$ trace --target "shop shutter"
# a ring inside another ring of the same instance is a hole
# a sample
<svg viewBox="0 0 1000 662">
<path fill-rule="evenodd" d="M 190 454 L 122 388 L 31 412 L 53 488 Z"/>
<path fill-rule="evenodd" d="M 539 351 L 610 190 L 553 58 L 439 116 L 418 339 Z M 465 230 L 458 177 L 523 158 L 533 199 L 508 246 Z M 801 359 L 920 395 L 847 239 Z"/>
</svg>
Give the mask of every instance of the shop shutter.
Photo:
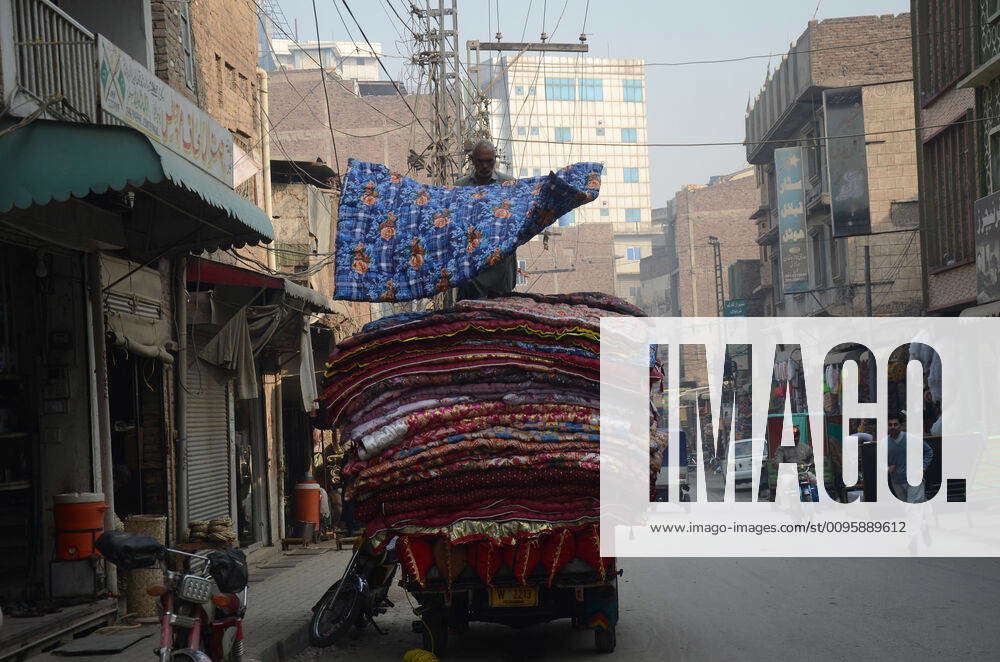
<svg viewBox="0 0 1000 662">
<path fill-rule="evenodd" d="M 230 516 L 230 433 L 228 395 L 228 377 L 223 371 L 197 358 L 188 368 L 187 385 L 187 423 L 188 518 L 193 521 L 202 521 L 214 518 Z"/>
</svg>

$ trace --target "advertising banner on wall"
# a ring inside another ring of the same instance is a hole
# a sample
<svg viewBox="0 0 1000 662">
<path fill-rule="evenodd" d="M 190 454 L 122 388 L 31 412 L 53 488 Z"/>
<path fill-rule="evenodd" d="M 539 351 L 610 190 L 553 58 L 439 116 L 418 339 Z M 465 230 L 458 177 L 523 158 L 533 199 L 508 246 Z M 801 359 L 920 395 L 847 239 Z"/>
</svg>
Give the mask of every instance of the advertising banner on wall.
<svg viewBox="0 0 1000 662">
<path fill-rule="evenodd" d="M 102 111 L 143 132 L 146 136 L 170 149 L 231 187 L 234 183 L 233 168 L 233 138 L 229 131 L 181 94 L 105 38 L 98 34 L 98 55 L 100 102 Z"/>
<path fill-rule="evenodd" d="M 827 141 L 827 169 L 831 199 L 832 234 L 834 238 L 870 234 L 871 228 L 863 102 L 860 87 L 826 90 L 823 94 Z"/>
<path fill-rule="evenodd" d="M 807 243 L 805 225 L 805 194 L 803 182 L 803 150 L 800 146 L 775 149 L 775 164 L 777 183 L 778 225 L 781 268 L 782 292 L 786 294 L 803 292 L 809 289 L 807 254 Z"/>
<path fill-rule="evenodd" d="M 976 256 L 977 284 L 977 302 L 982 304 L 1000 300 L 1000 193 L 995 193 L 978 200 L 974 203 L 974 221 Z"/>
</svg>

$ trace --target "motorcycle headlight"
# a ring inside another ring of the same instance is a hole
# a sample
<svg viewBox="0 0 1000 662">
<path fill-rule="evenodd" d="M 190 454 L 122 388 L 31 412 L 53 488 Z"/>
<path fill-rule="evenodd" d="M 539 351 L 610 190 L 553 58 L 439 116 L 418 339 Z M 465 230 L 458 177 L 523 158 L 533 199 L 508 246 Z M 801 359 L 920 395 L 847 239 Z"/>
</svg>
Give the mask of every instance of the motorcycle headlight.
<svg viewBox="0 0 1000 662">
<path fill-rule="evenodd" d="M 194 575 L 186 575 L 181 579 L 179 593 L 180 597 L 188 601 L 202 603 L 209 601 L 212 594 L 212 580 Z"/>
</svg>

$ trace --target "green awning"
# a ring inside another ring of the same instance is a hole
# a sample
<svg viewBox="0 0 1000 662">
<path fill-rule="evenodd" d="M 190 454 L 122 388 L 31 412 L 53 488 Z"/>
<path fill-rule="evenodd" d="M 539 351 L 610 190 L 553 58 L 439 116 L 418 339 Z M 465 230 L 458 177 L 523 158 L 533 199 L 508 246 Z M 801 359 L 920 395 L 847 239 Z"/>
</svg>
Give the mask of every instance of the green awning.
<svg viewBox="0 0 1000 662">
<path fill-rule="evenodd" d="M 77 198 L 133 187 L 147 192 L 166 209 L 156 209 L 142 215 L 158 226 L 153 234 L 162 246 L 178 241 L 178 248 L 211 250 L 273 241 L 273 226 L 264 211 L 213 177 L 165 147 L 151 141 L 139 131 L 124 127 L 37 120 L 0 137 L 0 164 L 4 164 L 5 175 L 0 178 L 0 213 Z M 180 221 L 190 222 L 194 219 L 202 220 L 203 228 L 196 223 L 192 231 Z"/>
</svg>

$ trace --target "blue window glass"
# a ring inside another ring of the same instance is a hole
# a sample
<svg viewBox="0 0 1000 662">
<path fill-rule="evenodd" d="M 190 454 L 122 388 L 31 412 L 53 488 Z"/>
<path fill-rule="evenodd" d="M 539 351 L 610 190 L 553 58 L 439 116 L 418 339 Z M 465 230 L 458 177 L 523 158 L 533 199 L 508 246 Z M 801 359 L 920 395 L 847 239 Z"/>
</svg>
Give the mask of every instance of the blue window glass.
<svg viewBox="0 0 1000 662">
<path fill-rule="evenodd" d="M 585 78 L 579 80 L 579 96 L 580 100 L 599 101 L 603 101 L 603 81 L 600 79 L 589 79 Z"/>
<path fill-rule="evenodd" d="M 641 253 L 641 247 L 628 247 L 626 251 L 626 259 L 631 260 L 640 260 L 642 256 Z"/>
<path fill-rule="evenodd" d="M 641 221 L 641 210 L 637 208 L 629 208 L 625 210 L 625 220 L 628 222 L 635 222 L 637 223 Z"/>
<path fill-rule="evenodd" d="M 533 96 L 536 94 L 536 90 L 535 86 L 530 86 L 528 89 L 528 95 Z"/>
<path fill-rule="evenodd" d="M 519 285 L 525 284 L 527 280 L 522 272 L 526 269 L 526 260 L 517 260 L 517 268 L 518 270 L 516 278 L 516 284 Z"/>
<path fill-rule="evenodd" d="M 524 127 L 517 127 L 517 134 L 520 135 L 525 135 L 526 133 L 526 128 Z"/>
<path fill-rule="evenodd" d="M 638 168 L 629 167 L 623 169 L 623 181 L 626 183 L 639 183 L 639 172 Z"/>
<path fill-rule="evenodd" d="M 623 97 L 624 101 L 635 102 L 639 102 L 643 101 L 642 80 L 623 80 Z"/>
<path fill-rule="evenodd" d="M 576 96 L 576 81 L 572 78 L 545 78 L 546 100 L 575 100 Z"/>
<path fill-rule="evenodd" d="M 604 136 L 605 134 L 605 129 L 603 128 L 597 128 L 596 131 L 596 135 L 599 136 Z"/>
<path fill-rule="evenodd" d="M 569 226 L 575 224 L 575 210 L 572 210 L 558 219 L 558 226 Z"/>
<path fill-rule="evenodd" d="M 519 176 L 522 177 L 526 177 L 528 174 L 528 169 L 523 167 L 519 169 Z"/>
<path fill-rule="evenodd" d="M 621 142 L 626 143 L 637 143 L 637 130 L 634 128 L 621 128 Z"/>
<path fill-rule="evenodd" d="M 530 127 L 530 135 L 535 135 L 535 136 L 539 135 L 539 128 L 537 127 Z"/>
<path fill-rule="evenodd" d="M 515 90 L 515 94 L 518 95 L 523 95 L 524 93 L 524 88 L 521 86 L 516 86 Z"/>
<path fill-rule="evenodd" d="M 533 171 L 533 176 L 537 177 L 540 176 L 541 176 L 541 169 L 539 168 L 534 168 Z"/>
<path fill-rule="evenodd" d="M 605 208 L 601 208 L 603 209 L 600 209 L 600 216 L 602 216 L 606 217 L 610 215 L 609 209 Z"/>
<path fill-rule="evenodd" d="M 554 137 L 555 141 L 560 142 L 570 142 L 572 139 L 571 129 L 566 127 L 557 127 L 554 131 Z"/>
<path fill-rule="evenodd" d="M 366 58 L 356 58 L 354 63 L 358 66 L 365 66 L 366 64 Z"/>
</svg>

